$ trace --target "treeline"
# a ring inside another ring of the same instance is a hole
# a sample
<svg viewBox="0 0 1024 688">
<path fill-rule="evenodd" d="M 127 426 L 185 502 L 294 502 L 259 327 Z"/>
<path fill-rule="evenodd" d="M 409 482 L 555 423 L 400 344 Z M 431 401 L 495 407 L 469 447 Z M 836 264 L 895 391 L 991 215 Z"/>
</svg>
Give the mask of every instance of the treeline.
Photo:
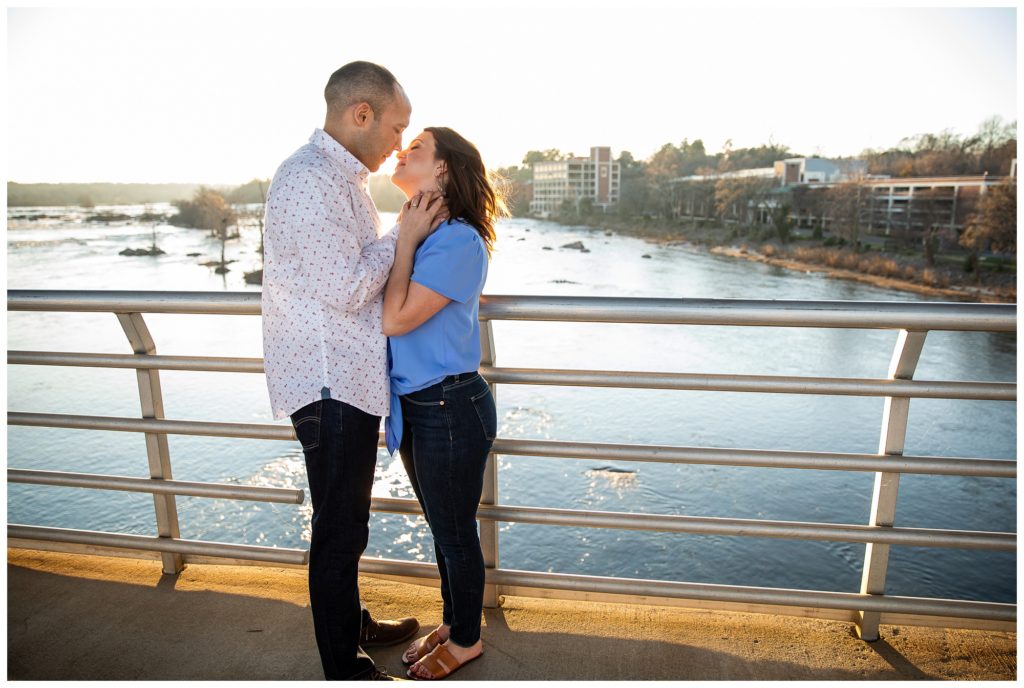
<svg viewBox="0 0 1024 688">
<path fill-rule="evenodd" d="M 47 206 L 74 206 L 90 208 L 100 205 L 130 205 L 160 203 L 172 203 L 192 199 L 199 189 L 212 190 L 219 194 L 230 204 L 247 204 L 264 203 L 271 180 L 255 178 L 245 184 L 235 187 L 217 187 L 194 184 L 91 183 L 80 183 L 28 184 L 13 182 L 7 182 L 8 207 Z M 370 193 L 380 210 L 398 212 L 406 198 L 390 181 L 388 175 L 373 175 L 370 179 Z"/>
<path fill-rule="evenodd" d="M 623 217 L 670 216 L 678 199 L 672 181 L 681 177 L 769 167 L 779 160 L 806 156 L 780 143 L 772 142 L 755 147 L 734 148 L 728 140 L 721 151 L 709 155 L 702 140 L 684 140 L 679 144 L 667 143 L 645 160 L 637 160 L 630 151 L 622 151 L 618 157 L 621 173 L 620 201 L 616 212 Z M 868 174 L 899 177 L 978 175 L 1007 176 L 1017 153 L 1016 122 L 1006 122 L 996 115 L 982 123 L 975 135 L 961 136 L 949 131 L 912 136 L 903 139 L 894 147 L 884 150 L 865 150 L 856 158 L 867 161 Z M 496 170 L 508 183 L 508 194 L 514 214 L 525 215 L 529 212 L 526 187 L 532 179 L 531 166 L 533 162 L 570 159 L 574 155 L 554 149 L 528 151 L 521 165 Z"/>
<path fill-rule="evenodd" d="M 403 193 L 391 183 L 389 175 L 379 174 L 369 176 L 369 192 L 378 210 L 386 212 L 399 212 L 406 199 Z M 271 179 L 254 179 L 249 182 L 224 193 L 225 200 L 232 204 L 243 204 L 264 203 Z"/>
<path fill-rule="evenodd" d="M 1012 161 L 1017 157 L 1016 122 L 1008 123 L 996 115 L 982 123 L 976 133 L 970 136 L 960 136 L 947 130 L 936 134 L 922 134 L 905 138 L 895 147 L 883 151 L 865 150 L 860 157 L 868 162 L 868 174 L 910 177 L 975 175 L 1009 176 Z"/>
<path fill-rule="evenodd" d="M 191 196 L 199 186 L 198 184 L 148 184 L 126 183 L 88 183 L 26 184 L 14 182 L 7 182 L 7 202 L 9 207 L 40 206 L 70 206 L 93 207 L 97 205 L 122 205 L 167 202 Z"/>
</svg>

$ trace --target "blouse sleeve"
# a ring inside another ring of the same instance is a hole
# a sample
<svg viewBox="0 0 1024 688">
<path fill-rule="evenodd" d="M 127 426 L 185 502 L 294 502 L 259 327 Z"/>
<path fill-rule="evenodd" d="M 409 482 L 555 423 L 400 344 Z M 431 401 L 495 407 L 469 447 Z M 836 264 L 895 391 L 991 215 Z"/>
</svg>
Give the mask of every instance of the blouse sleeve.
<svg viewBox="0 0 1024 688">
<path fill-rule="evenodd" d="M 486 261 L 486 254 L 482 241 L 474 228 L 460 224 L 442 227 L 428 238 L 416 256 L 411 280 L 420 284 L 454 301 L 463 303 L 476 296 L 481 286 L 481 278 Z"/>
</svg>

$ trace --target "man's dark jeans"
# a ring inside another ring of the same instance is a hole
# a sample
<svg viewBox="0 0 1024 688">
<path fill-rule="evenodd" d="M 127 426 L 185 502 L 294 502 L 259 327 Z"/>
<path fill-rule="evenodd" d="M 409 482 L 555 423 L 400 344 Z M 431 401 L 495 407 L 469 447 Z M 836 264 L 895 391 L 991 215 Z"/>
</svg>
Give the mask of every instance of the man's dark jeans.
<svg viewBox="0 0 1024 688">
<path fill-rule="evenodd" d="M 359 648 L 360 631 L 364 620 L 358 590 L 358 562 L 367 545 L 370 500 L 376 461 L 380 418 L 333 399 L 325 399 L 303 407 L 290 416 L 303 450 L 313 508 L 309 569 L 310 600 L 316 638 L 325 676 L 329 680 L 366 678 L 375 668 L 374 661 Z"/>
<path fill-rule="evenodd" d="M 487 456 L 496 434 L 496 415 L 495 404 L 486 381 L 476 373 L 454 375 L 428 388 L 402 396 L 403 427 L 400 454 L 432 533 L 440 577 L 443 603 L 443 622 L 451 626 L 450 639 L 457 645 L 468 647 L 479 641 L 485 576 L 476 520 Z"/>
</svg>

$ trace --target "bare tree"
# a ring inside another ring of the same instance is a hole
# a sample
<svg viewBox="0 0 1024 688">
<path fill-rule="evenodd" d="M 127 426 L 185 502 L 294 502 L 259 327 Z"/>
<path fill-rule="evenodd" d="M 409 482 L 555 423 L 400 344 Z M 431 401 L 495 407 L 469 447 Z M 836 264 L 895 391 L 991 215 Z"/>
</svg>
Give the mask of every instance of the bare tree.
<svg viewBox="0 0 1024 688">
<path fill-rule="evenodd" d="M 771 180 L 755 177 L 735 177 L 719 179 L 715 184 L 715 208 L 716 214 L 723 222 L 733 218 L 742 225 L 749 225 L 752 221 L 752 213 L 765 198 L 772 185 Z"/>
<path fill-rule="evenodd" d="M 933 188 L 914 192 L 910 212 L 920 221 L 921 229 L 921 243 L 927 267 L 934 267 L 936 254 L 943 225 L 948 225 L 952 220 L 951 215 L 953 198 L 949 189 Z"/>
<path fill-rule="evenodd" d="M 986 192 L 981 198 L 976 211 L 969 218 L 965 230 L 960 239 L 961 244 L 977 252 L 989 248 L 994 251 L 1015 254 L 1016 250 L 1016 230 L 1017 224 L 1016 201 L 1016 181 L 1009 181 L 988 188 Z"/>
<path fill-rule="evenodd" d="M 858 244 L 863 226 L 863 212 L 868 193 L 862 184 L 858 181 L 849 181 L 837 185 L 829 189 L 827 196 L 827 211 L 832 221 L 832 231 L 854 245 Z"/>
</svg>

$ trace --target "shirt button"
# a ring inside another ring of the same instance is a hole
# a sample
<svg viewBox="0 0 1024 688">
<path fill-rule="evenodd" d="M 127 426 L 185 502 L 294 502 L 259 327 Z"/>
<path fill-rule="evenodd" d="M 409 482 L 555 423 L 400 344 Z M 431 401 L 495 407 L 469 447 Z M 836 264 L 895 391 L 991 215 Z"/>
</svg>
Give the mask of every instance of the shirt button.
<svg viewBox="0 0 1024 688">
<path fill-rule="evenodd" d="M 441 400 L 439 405 L 443 406 L 445 403 L 445 401 L 443 400 Z"/>
</svg>

